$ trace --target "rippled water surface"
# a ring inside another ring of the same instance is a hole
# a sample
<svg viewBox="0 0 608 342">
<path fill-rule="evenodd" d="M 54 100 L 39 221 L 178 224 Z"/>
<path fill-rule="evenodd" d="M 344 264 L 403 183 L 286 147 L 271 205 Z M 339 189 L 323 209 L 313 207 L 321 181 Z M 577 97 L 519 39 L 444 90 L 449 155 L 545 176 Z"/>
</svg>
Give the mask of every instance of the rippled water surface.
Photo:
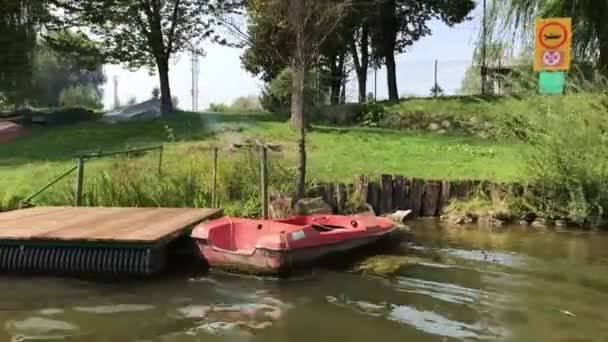
<svg viewBox="0 0 608 342">
<path fill-rule="evenodd" d="M 348 342 L 491 340 L 518 341 L 608 341 L 608 236 L 581 232 L 531 232 L 516 228 L 495 232 L 473 229 L 439 227 L 431 220 L 412 223 L 412 236 L 386 254 L 411 255 L 423 260 L 391 276 L 382 277 L 352 272 L 349 265 L 321 268 L 288 280 L 247 278 L 218 273 L 183 274 L 167 276 L 147 281 L 108 282 L 45 278 L 2 278 L 0 285 L 0 341 L 277 341 L 341 341 Z"/>
</svg>

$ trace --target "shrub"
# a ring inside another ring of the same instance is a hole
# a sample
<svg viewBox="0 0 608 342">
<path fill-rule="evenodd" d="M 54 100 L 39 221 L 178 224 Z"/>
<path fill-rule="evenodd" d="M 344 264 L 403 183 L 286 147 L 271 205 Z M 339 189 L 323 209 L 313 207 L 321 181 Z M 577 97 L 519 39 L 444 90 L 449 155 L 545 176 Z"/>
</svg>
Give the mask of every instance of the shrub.
<svg viewBox="0 0 608 342">
<path fill-rule="evenodd" d="M 101 97 L 99 93 L 95 87 L 91 85 L 82 85 L 78 85 L 72 86 L 62 91 L 59 97 L 59 102 L 60 106 L 69 107 L 80 107 L 94 109 L 99 109 L 103 108 L 103 104 L 101 102 Z"/>
<path fill-rule="evenodd" d="M 262 90 L 262 94 L 260 98 L 260 103 L 263 108 L 270 112 L 284 115 L 288 114 L 291 106 L 292 86 L 293 73 L 290 68 L 286 68 L 273 80 L 265 85 Z M 305 107 L 309 109 L 313 107 L 314 103 L 314 93 L 313 80 L 310 76 L 306 85 L 305 94 Z"/>
<path fill-rule="evenodd" d="M 65 108 L 49 109 L 44 110 L 25 108 L 21 109 L 16 112 L 17 115 L 23 116 L 23 120 L 24 124 L 30 124 L 36 122 L 40 122 L 49 125 L 63 125 L 76 123 L 86 121 L 95 120 L 99 118 L 101 114 L 92 110 L 78 107 L 69 107 Z"/>
<path fill-rule="evenodd" d="M 605 156 L 608 152 L 608 99 L 604 95 L 593 98 L 586 97 L 578 98 L 586 103 L 578 103 L 577 97 L 553 97 L 546 100 L 544 112 L 525 117 L 525 121 L 521 119 L 522 114 L 513 116 L 526 124 L 521 129 L 525 134 L 524 141 L 533 147 L 525 157 L 530 187 L 522 199 L 521 205 L 525 209 L 547 218 L 566 219 L 580 225 L 595 226 L 602 225 L 608 212 L 608 161 Z"/>
<path fill-rule="evenodd" d="M 253 95 L 252 96 L 240 97 L 236 98 L 232 103 L 230 107 L 233 112 L 252 112 L 259 111 L 261 108 L 259 97 Z"/>
<path fill-rule="evenodd" d="M 358 120 L 361 124 L 369 126 L 378 126 L 385 117 L 385 107 L 382 105 L 375 102 L 371 102 L 366 104 L 363 110 L 359 114 Z"/>
<path fill-rule="evenodd" d="M 213 103 L 211 103 L 208 110 L 212 112 L 223 113 L 228 113 L 230 110 L 229 106 L 225 104 L 221 103 L 217 104 Z"/>
</svg>

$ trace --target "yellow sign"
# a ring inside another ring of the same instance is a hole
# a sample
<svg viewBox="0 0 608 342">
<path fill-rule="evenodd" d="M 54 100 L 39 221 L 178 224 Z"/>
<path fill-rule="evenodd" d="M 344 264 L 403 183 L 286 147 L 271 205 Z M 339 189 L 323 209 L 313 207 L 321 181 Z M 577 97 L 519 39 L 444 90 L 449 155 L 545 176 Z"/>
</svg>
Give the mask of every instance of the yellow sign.
<svg viewBox="0 0 608 342">
<path fill-rule="evenodd" d="M 571 59 L 572 29 L 571 24 L 571 18 L 551 18 L 547 19 L 536 19 L 535 52 L 534 71 L 551 71 L 566 70 L 570 69 Z"/>
</svg>

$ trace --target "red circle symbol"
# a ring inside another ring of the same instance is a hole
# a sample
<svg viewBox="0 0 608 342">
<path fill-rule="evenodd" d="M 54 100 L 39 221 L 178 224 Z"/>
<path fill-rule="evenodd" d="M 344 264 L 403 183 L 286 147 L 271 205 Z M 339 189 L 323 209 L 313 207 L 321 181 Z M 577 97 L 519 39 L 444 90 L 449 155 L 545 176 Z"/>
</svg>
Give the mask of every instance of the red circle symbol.
<svg viewBox="0 0 608 342">
<path fill-rule="evenodd" d="M 567 41 L 568 37 L 568 31 L 565 25 L 561 23 L 557 22 L 549 22 L 542 26 L 540 30 L 538 39 L 540 43 L 544 48 L 549 49 L 556 49 L 560 47 Z M 552 37 L 547 35 L 548 30 L 556 26 L 559 31 L 559 37 L 554 37 L 560 40 L 554 44 L 550 44 L 552 39 Z"/>
</svg>

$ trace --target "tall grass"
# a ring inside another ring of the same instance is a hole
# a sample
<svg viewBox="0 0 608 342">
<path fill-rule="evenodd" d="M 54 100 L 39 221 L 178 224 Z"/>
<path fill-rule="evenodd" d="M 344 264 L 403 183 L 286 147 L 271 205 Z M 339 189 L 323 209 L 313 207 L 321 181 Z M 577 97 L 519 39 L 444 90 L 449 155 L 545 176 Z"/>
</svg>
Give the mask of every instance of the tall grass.
<svg viewBox="0 0 608 342">
<path fill-rule="evenodd" d="M 212 159 L 207 155 L 198 155 L 182 153 L 172 157 L 160 175 L 153 158 L 116 158 L 109 164 L 93 173 L 89 173 L 85 179 L 83 205 L 90 206 L 135 207 L 212 207 L 213 169 Z M 239 154 L 224 156 L 218 166 L 217 197 L 219 206 L 224 207 L 227 214 L 255 217 L 260 215 L 260 161 L 256 152 L 246 152 Z M 70 181 L 60 184 L 42 195 L 36 201 L 36 205 L 71 205 L 74 201 L 74 193 L 72 185 Z M 271 160 L 269 164 L 270 186 L 273 191 L 291 191 L 293 175 L 291 170 L 286 168 L 278 160 Z"/>
<path fill-rule="evenodd" d="M 604 94 L 599 94 L 593 97 L 585 96 L 574 102 L 572 97 L 547 97 L 543 102 L 544 109 L 529 117 L 521 113 L 512 113 L 513 122 L 521 123 L 519 131 L 525 133 L 518 136 L 531 147 L 524 156 L 530 189 L 520 200 L 521 208 L 549 218 L 567 219 L 579 225 L 596 226 L 603 225 L 608 215 L 608 158 L 608 97 Z"/>
</svg>

